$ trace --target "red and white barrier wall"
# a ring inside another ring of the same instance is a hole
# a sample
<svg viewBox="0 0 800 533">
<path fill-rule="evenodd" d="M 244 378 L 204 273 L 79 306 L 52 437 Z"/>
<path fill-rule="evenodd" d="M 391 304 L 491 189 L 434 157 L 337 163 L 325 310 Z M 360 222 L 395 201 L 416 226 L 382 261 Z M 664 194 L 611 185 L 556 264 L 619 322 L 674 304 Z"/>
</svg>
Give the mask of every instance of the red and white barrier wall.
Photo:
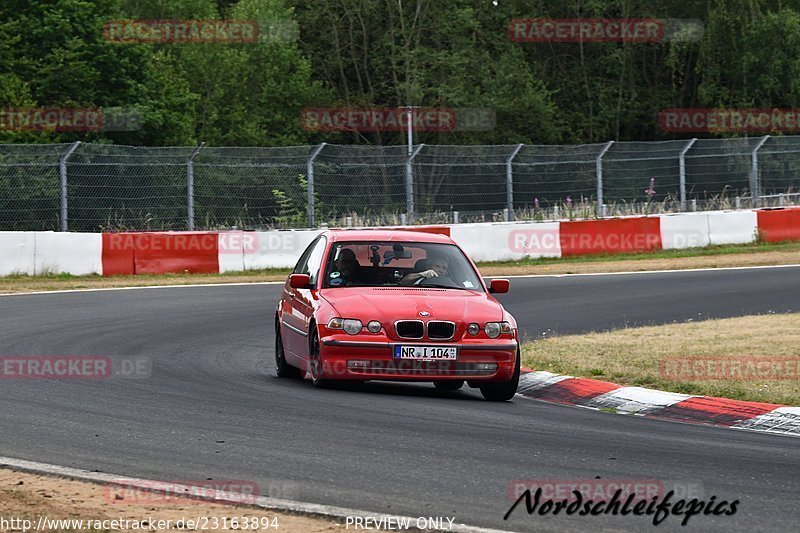
<svg viewBox="0 0 800 533">
<path fill-rule="evenodd" d="M 212 273 L 293 266 L 301 253 L 321 230 L 288 230 L 260 232 L 177 232 L 109 233 L 0 232 L 0 276 L 16 274 L 38 275 L 54 273 L 118 275 L 176 273 Z M 688 213 L 580 221 L 464 224 L 445 226 L 416 226 L 405 228 L 450 235 L 476 261 L 495 261 L 520 259 L 524 257 L 563 257 L 580 255 L 651 251 L 754 242 L 758 239 L 769 242 L 800 240 L 800 208 Z"/>
</svg>

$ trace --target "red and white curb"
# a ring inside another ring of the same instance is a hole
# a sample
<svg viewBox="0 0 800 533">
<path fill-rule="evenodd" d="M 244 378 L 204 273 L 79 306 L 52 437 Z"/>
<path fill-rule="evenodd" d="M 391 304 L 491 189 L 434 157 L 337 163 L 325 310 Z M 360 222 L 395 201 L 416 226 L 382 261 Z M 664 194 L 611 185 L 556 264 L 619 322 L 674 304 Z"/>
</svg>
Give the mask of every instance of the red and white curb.
<svg viewBox="0 0 800 533">
<path fill-rule="evenodd" d="M 636 387 L 626 387 L 605 381 L 556 374 L 544 371 L 531 371 L 521 375 L 518 391 L 523 396 L 550 402 L 611 411 L 615 413 L 633 415 L 692 423 L 780 434 L 800 437 L 800 408 L 781 405 L 675 393 Z"/>
</svg>

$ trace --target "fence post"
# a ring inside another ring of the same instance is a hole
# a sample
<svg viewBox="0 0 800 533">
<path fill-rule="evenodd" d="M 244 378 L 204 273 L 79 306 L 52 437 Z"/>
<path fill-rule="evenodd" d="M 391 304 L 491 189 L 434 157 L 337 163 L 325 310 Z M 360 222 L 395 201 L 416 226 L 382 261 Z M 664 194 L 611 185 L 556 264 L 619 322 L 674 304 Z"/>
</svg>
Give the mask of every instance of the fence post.
<svg viewBox="0 0 800 533">
<path fill-rule="evenodd" d="M 414 210 L 413 185 L 413 160 L 419 153 L 426 144 L 419 144 L 413 151 L 409 151 L 409 153 L 406 165 L 406 188 L 407 204 L 408 222 L 409 224 L 413 223 L 415 217 Z"/>
<path fill-rule="evenodd" d="M 513 179 L 512 164 L 514 159 L 523 147 L 525 144 L 518 144 L 517 146 L 509 157 L 506 162 L 506 199 L 508 215 L 508 220 L 515 220 L 513 204 Z"/>
<path fill-rule="evenodd" d="M 195 230 L 194 196 L 194 165 L 193 161 L 195 157 L 204 146 L 206 142 L 201 142 L 191 153 L 187 160 L 187 190 L 188 222 L 188 230 Z"/>
<path fill-rule="evenodd" d="M 757 152 L 770 137 L 770 135 L 766 135 L 761 138 L 752 151 L 751 156 L 752 166 L 750 179 L 751 193 L 753 203 L 753 207 L 760 207 L 760 181 L 758 177 L 758 161 Z"/>
<path fill-rule="evenodd" d="M 680 211 L 686 211 L 686 184 L 685 161 L 685 155 L 698 139 L 693 137 L 681 151 L 679 155 L 679 178 L 680 200 Z"/>
<path fill-rule="evenodd" d="M 604 217 L 603 200 L 603 181 L 602 162 L 602 158 L 615 142 L 613 141 L 608 141 L 596 158 L 597 195 L 597 211 L 598 217 Z"/>
<path fill-rule="evenodd" d="M 68 183 L 67 178 L 67 161 L 69 158 L 82 142 L 78 141 L 72 143 L 65 153 L 60 157 L 59 162 L 60 184 L 60 193 L 61 197 L 60 214 L 61 222 L 60 227 L 60 231 L 64 232 L 68 232 L 68 202 L 67 187 Z"/>
<path fill-rule="evenodd" d="M 315 159 L 326 145 L 327 143 L 323 142 L 314 149 L 307 163 L 307 177 L 308 199 L 308 212 L 309 228 L 315 228 L 315 213 L 314 190 L 314 168 L 313 164 Z"/>
</svg>

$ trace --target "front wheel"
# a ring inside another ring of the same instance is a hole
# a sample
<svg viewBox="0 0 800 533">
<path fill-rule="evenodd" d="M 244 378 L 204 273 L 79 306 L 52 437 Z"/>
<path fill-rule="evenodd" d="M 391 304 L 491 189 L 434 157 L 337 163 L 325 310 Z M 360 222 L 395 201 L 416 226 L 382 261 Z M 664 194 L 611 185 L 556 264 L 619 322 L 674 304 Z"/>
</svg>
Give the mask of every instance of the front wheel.
<svg viewBox="0 0 800 533">
<path fill-rule="evenodd" d="M 303 372 L 299 369 L 288 364 L 285 357 L 285 351 L 283 346 L 279 323 L 276 320 L 275 329 L 275 355 L 276 373 L 278 377 L 284 378 L 299 379 L 303 377 Z"/>
<path fill-rule="evenodd" d="M 309 355 L 311 380 L 314 387 L 321 388 L 329 387 L 332 383 L 329 379 L 324 379 L 323 365 L 321 359 L 321 352 L 319 338 L 316 328 L 312 323 L 310 341 L 310 351 Z"/>
<path fill-rule="evenodd" d="M 515 370 L 511 380 L 505 383 L 497 385 L 496 384 L 481 386 L 480 389 L 481 393 L 486 400 L 493 401 L 507 401 L 512 399 L 515 395 L 518 387 L 520 375 L 520 352 L 518 348 L 516 359 Z"/>
</svg>

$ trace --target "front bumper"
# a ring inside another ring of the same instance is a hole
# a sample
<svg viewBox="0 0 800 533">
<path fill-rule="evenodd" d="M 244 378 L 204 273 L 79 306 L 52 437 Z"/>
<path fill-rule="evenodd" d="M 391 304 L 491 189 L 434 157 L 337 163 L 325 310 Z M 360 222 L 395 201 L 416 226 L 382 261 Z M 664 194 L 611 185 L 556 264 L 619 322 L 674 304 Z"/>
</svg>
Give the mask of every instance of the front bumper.
<svg viewBox="0 0 800 533">
<path fill-rule="evenodd" d="M 480 340 L 469 342 L 434 343 L 427 341 L 405 341 L 383 340 L 379 341 L 350 339 L 336 335 L 322 338 L 321 357 L 325 377 L 330 379 L 355 380 L 441 381 L 450 380 L 466 380 L 478 382 L 506 382 L 512 379 L 515 367 L 518 345 L 515 339 Z M 438 346 L 458 346 L 458 355 L 456 360 L 423 361 L 393 358 L 394 348 L 398 344 Z"/>
</svg>

